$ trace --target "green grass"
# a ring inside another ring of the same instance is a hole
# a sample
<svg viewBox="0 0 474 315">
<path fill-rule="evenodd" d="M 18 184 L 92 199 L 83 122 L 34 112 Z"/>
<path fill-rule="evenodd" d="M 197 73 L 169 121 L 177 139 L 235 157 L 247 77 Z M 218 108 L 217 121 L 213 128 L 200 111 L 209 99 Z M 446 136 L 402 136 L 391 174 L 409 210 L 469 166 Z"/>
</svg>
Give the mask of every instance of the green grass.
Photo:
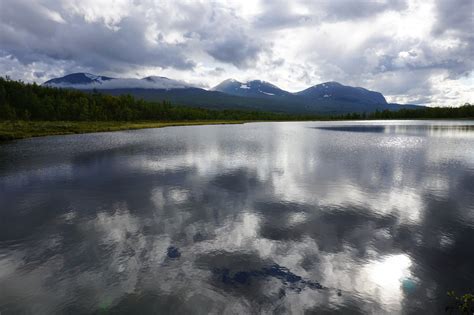
<svg viewBox="0 0 474 315">
<path fill-rule="evenodd" d="M 17 139 L 54 135 L 78 134 L 82 133 L 101 132 L 150 128 L 159 128 L 171 126 L 205 125 L 216 124 L 238 124 L 246 122 L 244 121 L 221 120 L 223 121 L 175 121 L 169 122 L 157 121 L 135 122 L 113 122 L 107 121 L 103 122 L 75 121 L 0 121 L 0 141 L 7 141 Z"/>
</svg>

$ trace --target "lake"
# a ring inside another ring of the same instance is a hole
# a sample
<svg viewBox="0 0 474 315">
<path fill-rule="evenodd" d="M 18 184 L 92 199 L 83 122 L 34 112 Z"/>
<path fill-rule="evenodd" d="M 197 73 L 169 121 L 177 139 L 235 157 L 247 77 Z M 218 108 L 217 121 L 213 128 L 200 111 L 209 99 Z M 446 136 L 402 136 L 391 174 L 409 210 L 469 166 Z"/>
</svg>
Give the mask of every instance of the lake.
<svg viewBox="0 0 474 315">
<path fill-rule="evenodd" d="M 180 127 L 79 135 L 57 136 L 23 140 L 0 145 L 0 314 L 100 313 L 169 314 L 329 313 L 374 314 L 394 313 L 443 314 L 451 300 L 445 295 L 450 289 L 464 294 L 474 289 L 474 121 L 353 121 L 349 122 L 299 122 Z"/>
</svg>

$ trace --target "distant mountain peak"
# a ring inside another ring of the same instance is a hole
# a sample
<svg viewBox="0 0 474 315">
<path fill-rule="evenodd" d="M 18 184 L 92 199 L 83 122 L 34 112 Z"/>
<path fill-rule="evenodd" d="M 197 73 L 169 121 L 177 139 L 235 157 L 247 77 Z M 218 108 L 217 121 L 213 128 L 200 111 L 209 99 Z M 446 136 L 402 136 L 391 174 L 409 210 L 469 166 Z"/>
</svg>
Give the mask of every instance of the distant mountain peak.
<svg viewBox="0 0 474 315">
<path fill-rule="evenodd" d="M 241 83 L 237 80 L 232 78 L 230 78 L 223 81 L 224 82 L 232 83 L 235 82 Z"/>
<path fill-rule="evenodd" d="M 358 87 L 347 86 L 335 81 L 330 81 L 315 85 L 304 90 L 294 94 L 312 100 L 315 102 L 329 102 L 327 101 L 335 102 L 359 104 L 382 105 L 386 105 L 387 103 L 385 98 L 381 93 Z"/>
<path fill-rule="evenodd" d="M 108 94 L 117 95 L 125 93 L 150 100 L 170 100 L 183 105 L 195 105 L 203 107 L 220 108 L 245 108 L 286 112 L 312 113 L 317 112 L 333 113 L 362 112 L 369 112 L 377 110 L 390 109 L 396 110 L 402 107 L 396 104 L 388 104 L 381 93 L 358 87 L 347 86 L 338 82 L 330 81 L 314 85 L 300 92 L 292 93 L 283 90 L 271 83 L 258 79 L 242 82 L 232 78 L 226 79 L 208 91 L 184 82 L 161 76 L 149 76 L 142 78 L 114 78 L 88 73 L 74 73 L 46 81 L 43 85 L 61 88 L 70 88 L 86 90 L 96 89 Z"/>
<path fill-rule="evenodd" d="M 194 86 L 185 82 L 175 80 L 160 76 L 149 76 L 142 79 L 126 78 L 114 78 L 87 73 L 74 73 L 59 78 L 55 78 L 47 81 L 42 85 L 61 88 L 90 89 L 169 89 L 194 88 Z"/>
<path fill-rule="evenodd" d="M 274 85 L 268 82 L 260 80 L 251 80 L 246 82 L 242 82 L 232 79 L 227 79 L 211 89 L 211 90 L 225 93 L 233 95 L 249 97 L 261 97 L 278 96 L 282 96 L 289 95 L 290 93 L 281 89 Z"/>
<path fill-rule="evenodd" d="M 106 81 L 113 80 L 113 78 L 104 76 L 97 75 L 89 73 L 73 73 L 62 77 L 49 80 L 44 83 L 44 85 L 55 86 L 61 87 L 73 84 L 77 85 L 92 84 L 101 84 Z"/>
<path fill-rule="evenodd" d="M 88 73 L 83 73 L 83 75 L 92 80 L 96 80 L 100 79 L 100 76 Z"/>
<path fill-rule="evenodd" d="M 327 81 L 329 82 L 325 82 L 317 85 L 326 86 L 342 86 L 344 85 L 340 83 L 335 81 Z"/>
<path fill-rule="evenodd" d="M 252 84 L 256 84 L 265 85 L 273 88 L 277 88 L 280 89 L 277 86 L 267 81 L 259 80 L 254 80 L 246 82 Z"/>
</svg>

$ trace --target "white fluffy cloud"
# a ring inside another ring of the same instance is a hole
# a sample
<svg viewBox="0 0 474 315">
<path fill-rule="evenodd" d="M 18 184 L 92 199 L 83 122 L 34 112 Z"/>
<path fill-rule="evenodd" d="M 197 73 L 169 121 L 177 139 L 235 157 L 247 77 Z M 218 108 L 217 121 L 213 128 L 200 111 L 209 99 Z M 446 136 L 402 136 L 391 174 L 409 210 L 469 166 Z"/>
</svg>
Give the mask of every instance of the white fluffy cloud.
<svg viewBox="0 0 474 315">
<path fill-rule="evenodd" d="M 204 86 L 211 86 L 229 77 L 245 80 L 258 78 L 269 81 L 292 92 L 324 81 L 335 80 L 346 84 L 362 86 L 382 92 L 390 101 L 434 105 L 458 105 L 473 100 L 474 77 L 473 70 L 474 41 L 473 2 L 469 0 L 401 0 L 393 1 L 383 0 L 359 1 L 333 0 L 311 1 L 297 0 L 292 2 L 263 0 L 254 2 L 221 1 L 87 0 L 0 0 L 0 73 L 16 79 L 42 82 L 52 77 L 78 71 L 83 71 L 119 77 L 141 77 L 151 75 L 162 75 Z"/>
</svg>

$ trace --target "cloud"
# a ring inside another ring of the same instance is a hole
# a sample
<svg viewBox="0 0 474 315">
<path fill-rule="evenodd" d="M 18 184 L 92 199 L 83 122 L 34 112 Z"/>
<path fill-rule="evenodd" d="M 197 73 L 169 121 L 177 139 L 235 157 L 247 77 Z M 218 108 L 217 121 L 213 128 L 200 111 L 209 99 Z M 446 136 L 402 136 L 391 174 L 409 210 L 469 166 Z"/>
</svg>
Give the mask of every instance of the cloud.
<svg viewBox="0 0 474 315">
<path fill-rule="evenodd" d="M 374 17 L 378 14 L 386 11 L 401 10 L 406 9 L 407 5 L 406 0 L 398 0 L 390 1 L 386 0 L 378 1 L 360 1 L 342 0 L 334 1 L 330 0 L 314 1 L 295 1 L 291 2 L 279 0 L 277 1 L 264 1 L 262 5 L 263 9 L 261 14 L 256 17 L 255 24 L 258 27 L 279 29 L 293 27 L 317 26 L 326 22 L 347 21 Z"/>
<path fill-rule="evenodd" d="M 213 42 L 211 46 L 207 51 L 211 56 L 220 61 L 230 63 L 238 67 L 246 67 L 251 66 L 253 62 L 255 62 L 258 56 L 262 51 L 262 46 L 258 43 L 248 38 L 241 34 L 237 34 L 233 37 L 232 34 L 229 36 Z"/>
<path fill-rule="evenodd" d="M 298 0 L 290 2 L 262 0 L 254 2 L 194 1 L 117 0 L 112 2 L 104 0 L 22 0 L 14 1 L 0 0 L 0 71 L 17 79 L 39 82 L 60 75 L 80 71 L 119 77 L 142 77 L 152 75 L 161 75 L 203 86 L 212 86 L 231 76 L 239 80 L 258 79 L 266 80 L 291 91 L 296 91 L 321 82 L 332 80 L 378 90 L 388 96 L 388 100 L 430 100 L 424 104 L 450 105 L 473 101 L 472 83 L 474 44 L 473 2 L 469 0 L 441 1 L 402 0 L 388 1 L 312 1 Z M 456 99 L 443 97 L 443 83 L 452 87 Z"/>
<path fill-rule="evenodd" d="M 10 293 L 0 295 L 0 302 L 18 313 L 38 312 L 38 300 L 44 313 L 56 313 L 69 303 L 72 310 L 84 310 L 91 313 L 106 302 L 117 311 L 132 303 L 128 293 L 152 291 L 152 298 L 134 300 L 141 306 L 160 297 L 177 296 L 163 302 L 176 308 L 183 304 L 183 297 L 206 294 L 205 305 L 243 305 L 238 313 L 249 313 L 259 307 L 269 311 L 319 310 L 329 304 L 324 294 L 344 301 L 330 306 L 340 307 L 349 304 L 369 314 L 376 304 L 383 308 L 379 313 L 405 312 L 426 302 L 436 310 L 444 308 L 445 287 L 471 285 L 470 277 L 453 278 L 451 273 L 432 272 L 433 261 L 449 262 L 455 270 L 471 270 L 474 254 L 468 245 L 473 236 L 472 173 L 465 170 L 474 163 L 471 152 L 457 142 L 473 143 L 471 136 L 458 130 L 446 130 L 391 127 L 387 130 L 371 130 L 370 137 L 380 141 L 367 141 L 366 133 L 349 138 L 340 131 L 280 125 L 265 125 L 257 138 L 253 131 L 232 137 L 241 127 L 184 128 L 168 132 L 106 133 L 92 135 L 96 141 L 84 136 L 68 136 L 57 150 L 51 150 L 51 140 L 40 141 L 35 148 L 5 151 L 5 159 L 16 163 L 5 163 L 2 168 L 0 238 L 4 244 L 16 244 L 0 255 L 0 285 Z M 233 276 L 238 271 L 252 272 L 275 263 L 306 280 L 317 281 L 332 290 L 316 291 L 292 281 L 288 285 L 257 278 L 246 284 L 224 282 L 213 276 L 213 270 L 227 268 Z M 400 284 L 401 270 L 412 272 L 417 282 L 417 299 L 406 299 Z M 182 254 L 180 259 L 169 260 L 166 256 L 168 246 L 176 246 Z M 423 135 L 442 137 L 444 145 L 430 145 Z M 273 293 L 281 288 L 288 292 L 285 298 Z M 50 194 L 66 188 L 74 194 Z M 384 136 L 384 132 L 394 133 L 396 140 Z M 445 141 L 446 137 L 458 137 L 458 141 Z M 413 269 L 406 266 L 413 259 Z M 320 141 L 323 136 L 334 140 Z M 20 149 L 29 143 L 18 143 Z M 229 295 L 215 294 L 230 291 Z"/>
<path fill-rule="evenodd" d="M 281 0 L 275 1 L 268 1 L 264 2 L 263 7 L 263 12 L 256 17 L 254 21 L 255 27 L 259 28 L 270 29 L 281 29 L 291 27 L 298 27 L 308 23 L 312 22 L 312 18 L 310 14 L 295 12 L 292 7 L 290 2 L 285 1 Z"/>
<path fill-rule="evenodd" d="M 184 12 L 189 18 L 181 22 L 182 29 L 187 31 L 186 36 L 192 43 L 194 49 L 201 50 L 219 62 L 235 66 L 237 68 L 246 68 L 255 65 L 260 55 L 268 50 L 269 44 L 265 39 L 260 36 L 256 30 L 251 28 L 251 26 L 245 18 L 237 13 L 236 8 L 229 8 L 223 5 L 217 4 L 209 6 L 200 5 L 195 8 L 190 7 L 180 8 L 180 12 Z"/>
<path fill-rule="evenodd" d="M 458 67 L 450 67 L 450 76 L 462 76 L 466 75 L 474 69 L 474 35 L 473 31 L 474 27 L 474 3 L 469 0 L 461 0 L 449 1 L 437 0 L 435 5 L 436 7 L 436 21 L 432 30 L 433 36 L 443 39 L 448 42 L 449 48 L 455 47 L 448 51 L 458 63 Z"/>
<path fill-rule="evenodd" d="M 452 27 L 443 24 L 443 33 L 437 32 L 440 8 L 436 4 L 411 1 L 404 11 L 387 10 L 374 10 L 378 13 L 357 21 L 343 20 L 344 14 L 340 15 L 341 20 L 334 21 L 328 20 L 316 29 L 299 31 L 307 38 L 312 38 L 300 46 L 299 56 L 311 64 L 324 80 L 334 80 L 378 90 L 385 94 L 392 101 L 403 99 L 410 102 L 425 100 L 422 104 L 443 105 L 458 105 L 472 100 L 473 96 L 466 88 L 459 86 L 458 100 L 450 99 L 448 104 L 445 98 L 440 97 L 443 93 L 442 85 L 433 83 L 442 77 L 444 81 L 469 76 L 473 69 L 471 47 L 468 31 L 456 24 Z M 470 85 L 472 90 L 472 81 L 462 81 L 464 85 Z M 291 40 L 291 31 L 287 36 Z M 425 23 L 419 23 L 424 19 Z"/>
<path fill-rule="evenodd" d="M 438 34 L 454 31 L 458 32 L 471 39 L 473 38 L 472 29 L 474 18 L 472 13 L 474 9 L 474 5 L 472 1 L 468 0 L 456 0 L 452 1 L 440 0 L 435 0 L 436 10 L 436 25 L 433 31 Z"/>
<path fill-rule="evenodd" d="M 195 64 L 184 55 L 185 45 L 162 42 L 154 43 L 149 43 L 145 36 L 148 26 L 147 22 L 138 16 L 124 16 L 114 24 L 115 29 L 111 29 L 108 19 L 102 22 L 91 18 L 87 18 L 77 15 L 68 15 L 64 13 L 54 12 L 48 8 L 37 4 L 30 7 L 30 3 L 21 0 L 6 6 L 8 10 L 3 10 L 0 17 L 3 22 L 0 31 L 0 40 L 4 51 L 11 54 L 21 62 L 26 64 L 49 59 L 71 61 L 84 67 L 102 71 L 113 69 L 123 69 L 135 66 L 148 66 L 172 67 L 182 69 L 192 69 Z M 51 16 L 61 17 L 61 23 L 56 19 L 50 19 Z"/>
<path fill-rule="evenodd" d="M 321 12 L 320 14 L 327 19 L 334 21 L 335 20 L 347 20 L 369 18 L 386 11 L 397 10 L 397 11 L 407 9 L 407 0 L 392 0 L 370 1 L 361 1 L 341 0 L 335 1 L 327 0 L 312 2 L 312 8 Z"/>
</svg>

